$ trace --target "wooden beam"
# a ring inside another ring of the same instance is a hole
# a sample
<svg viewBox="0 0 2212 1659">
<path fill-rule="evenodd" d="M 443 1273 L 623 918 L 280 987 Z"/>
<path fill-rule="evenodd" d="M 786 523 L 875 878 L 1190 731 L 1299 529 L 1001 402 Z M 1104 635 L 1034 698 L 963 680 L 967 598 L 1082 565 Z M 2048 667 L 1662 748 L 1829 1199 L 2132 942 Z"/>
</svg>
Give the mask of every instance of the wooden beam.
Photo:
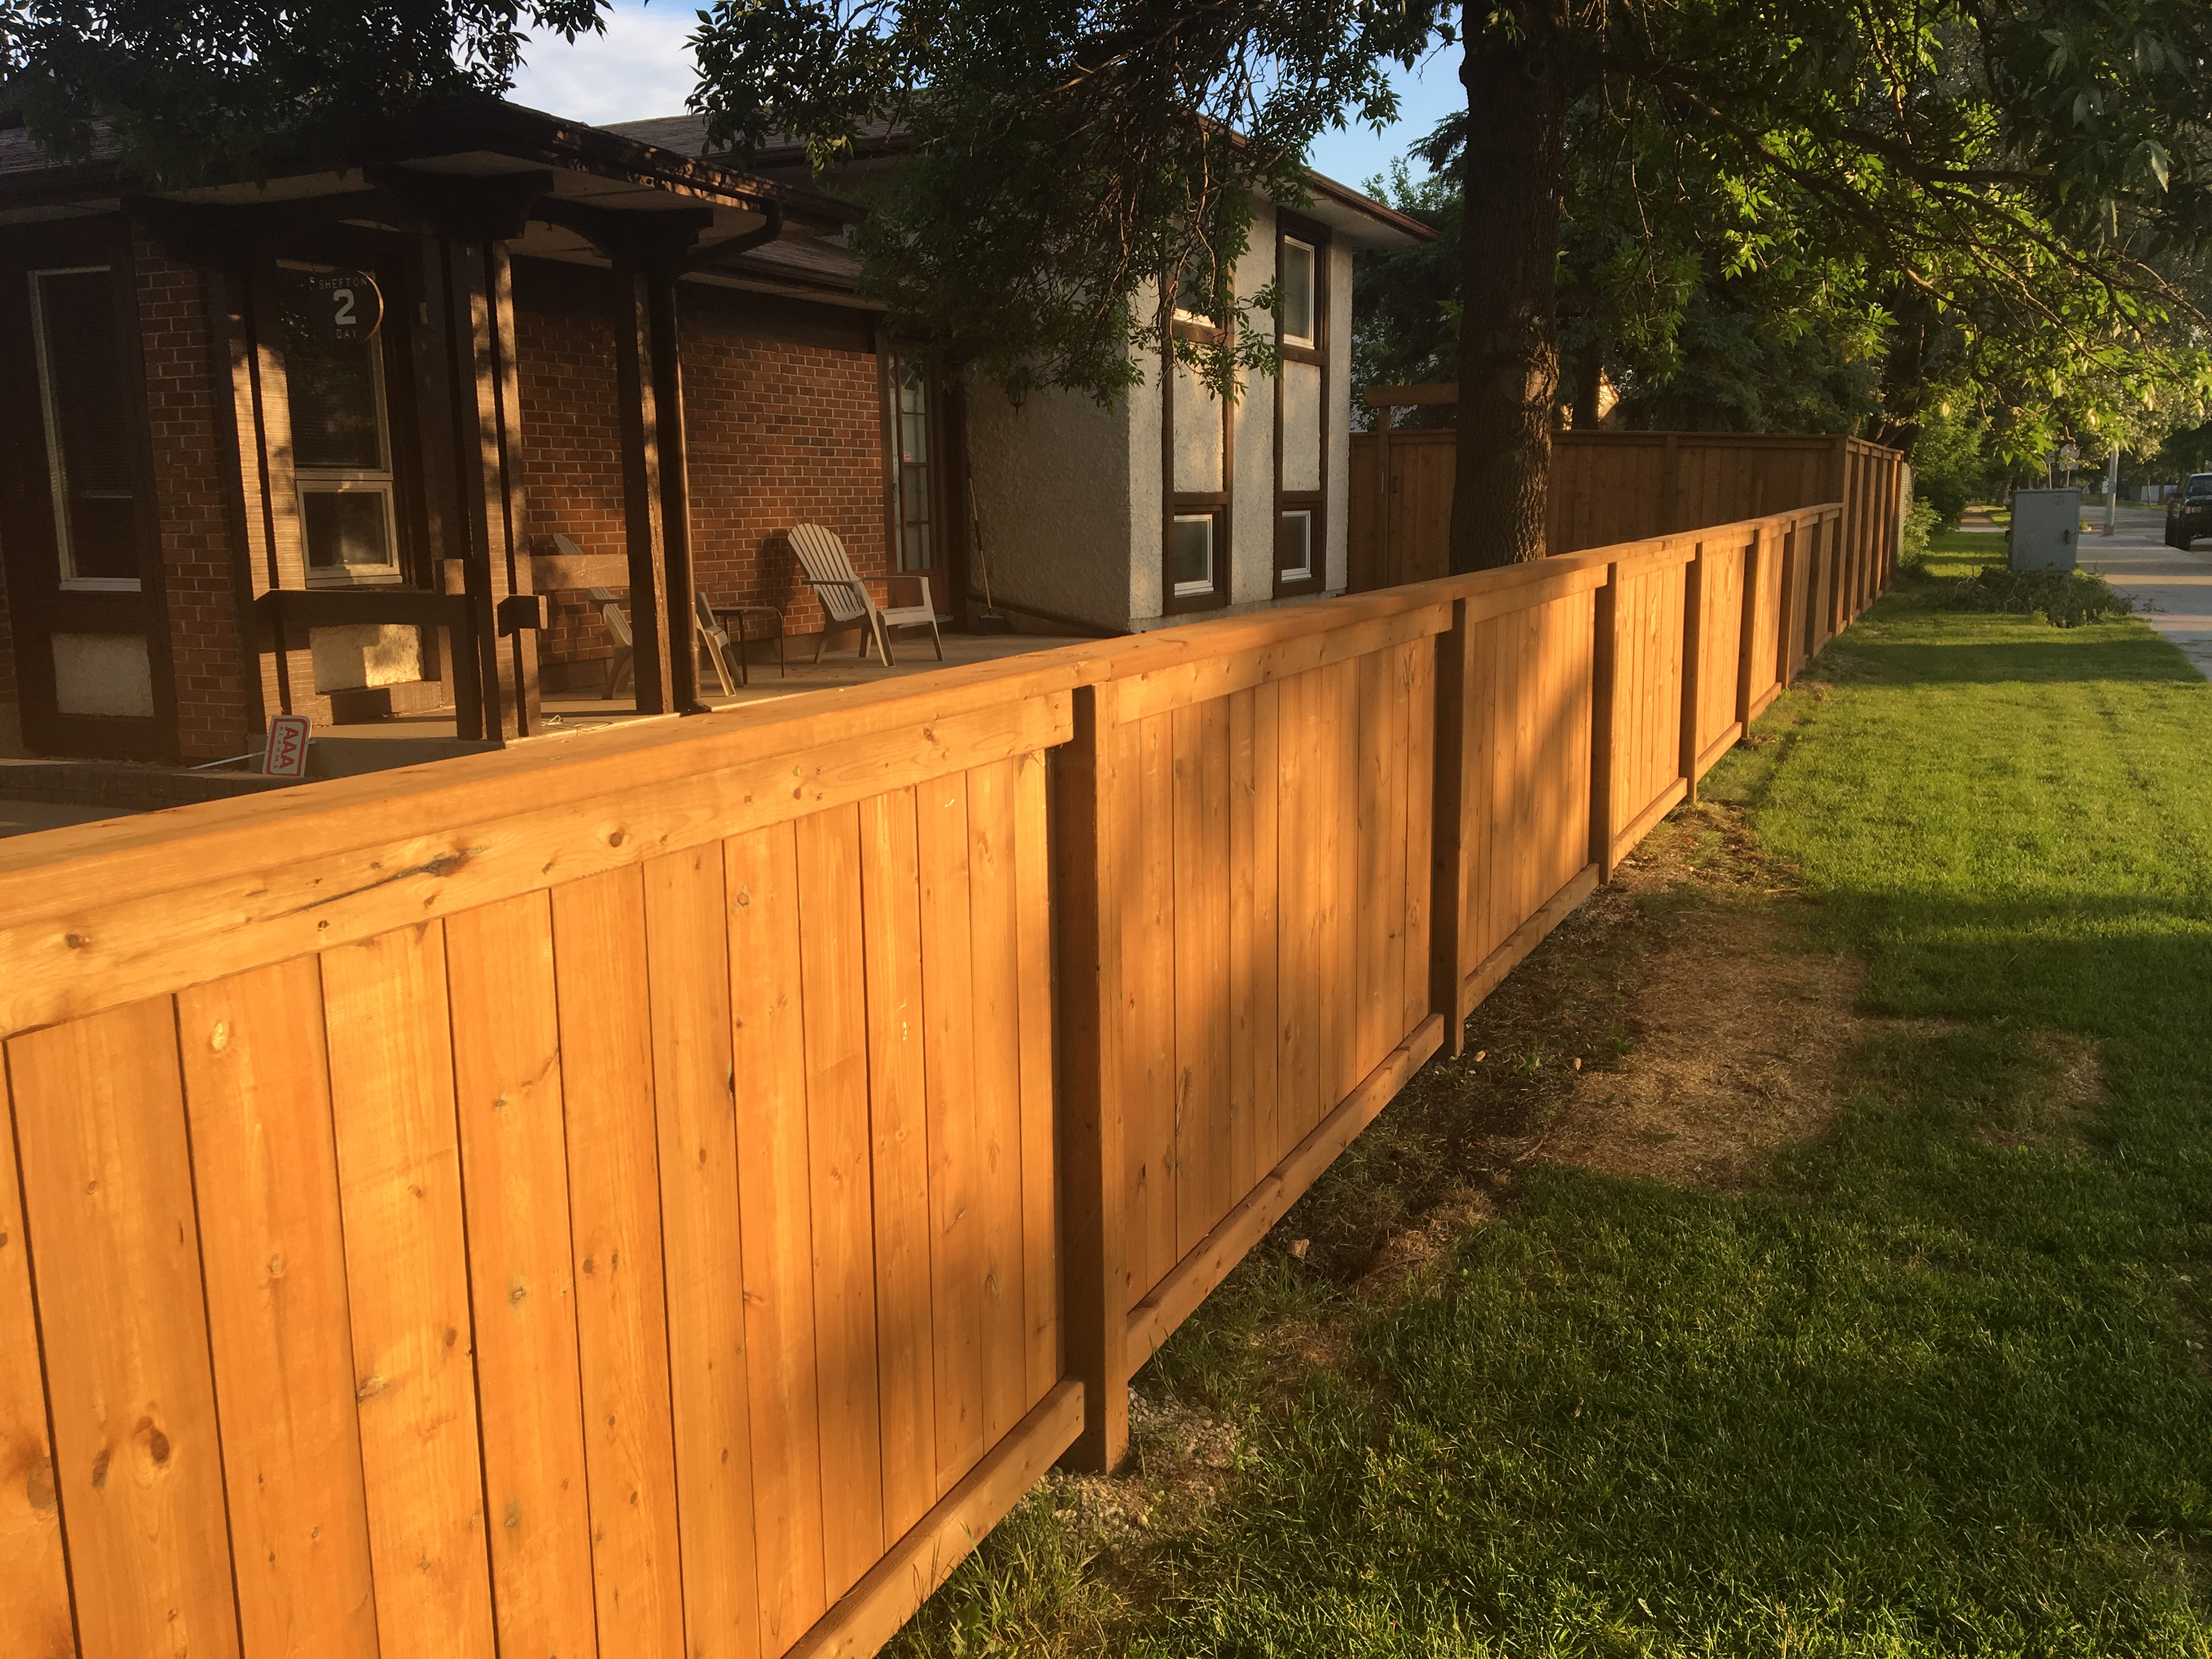
<svg viewBox="0 0 2212 1659">
<path fill-rule="evenodd" d="M 1120 774 L 1125 729 L 1115 708 L 1118 686 L 1079 687 L 1073 701 L 1073 736 L 1059 768 L 1060 1056 L 1060 1140 L 1064 1300 L 1061 1313 L 1066 1371 L 1083 1382 L 1085 1404 L 1082 1432 L 1068 1453 L 1071 1467 L 1087 1472 L 1110 1472 L 1127 1455 L 1128 1431 L 1125 1361 L 1126 1225 L 1121 1036 L 1122 1000 L 1121 885 L 1125 850 L 1121 844 L 1118 792 L 1136 783 Z"/>
<path fill-rule="evenodd" d="M 632 259 L 617 260 L 614 275 L 618 294 L 614 323 L 623 485 L 623 505 L 634 668 L 635 705 L 641 714 L 665 714 L 675 709 L 669 641 L 660 423 L 653 364 L 652 305 L 647 272 Z"/>
</svg>

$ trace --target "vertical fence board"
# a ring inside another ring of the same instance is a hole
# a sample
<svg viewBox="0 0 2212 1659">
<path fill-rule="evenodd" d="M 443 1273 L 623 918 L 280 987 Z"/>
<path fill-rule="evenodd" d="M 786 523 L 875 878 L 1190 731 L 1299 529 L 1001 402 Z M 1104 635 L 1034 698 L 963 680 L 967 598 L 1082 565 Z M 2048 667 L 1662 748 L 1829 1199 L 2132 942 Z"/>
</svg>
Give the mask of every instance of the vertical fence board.
<svg viewBox="0 0 2212 1659">
<path fill-rule="evenodd" d="M 1357 762 L 1347 805 L 1355 841 L 1357 910 L 1353 945 L 1352 1053 L 1348 1069 L 1353 1076 L 1364 1076 L 1382 1053 L 1384 1003 L 1389 982 L 1387 963 L 1395 922 L 1388 891 L 1389 829 L 1388 801 L 1391 737 L 1391 696 L 1383 652 L 1372 652 L 1356 659 L 1354 720 Z"/>
<path fill-rule="evenodd" d="M 1054 1130 L 1054 1016 L 1052 964 L 1052 878 L 1046 756 L 1040 750 L 1015 759 L 1015 875 L 1017 893 L 1021 1170 L 1022 1292 L 1026 1368 L 1025 1411 L 1041 1401 L 1063 1374 L 1060 1322 L 1058 1166 Z"/>
<path fill-rule="evenodd" d="M 681 1659 L 684 1640 L 678 1537 L 643 876 L 635 867 L 605 872 L 551 889 L 550 908 L 568 1172 L 580 1398 L 583 1410 L 595 1607 L 601 1659 Z"/>
<path fill-rule="evenodd" d="M 1175 915 L 1173 843 L 1174 750 L 1171 716 L 1149 715 L 1137 725 L 1133 881 L 1127 884 L 1137 905 L 1133 925 L 1124 927 L 1124 961 L 1134 964 L 1127 975 L 1136 1017 L 1137 1054 L 1124 1077 L 1131 1109 L 1127 1152 L 1133 1167 L 1134 1201 L 1127 1225 L 1132 1305 L 1142 1297 L 1176 1260 Z"/>
<path fill-rule="evenodd" d="M 872 1157 L 883 1502 L 886 1534 L 896 1540 L 915 1525 L 937 1497 L 931 1291 L 930 1145 L 925 1090 L 922 962 L 914 789 L 908 787 L 860 803 L 860 871 L 869 1054 L 868 1079 Z"/>
<path fill-rule="evenodd" d="M 820 1473 L 825 1594 L 833 1601 L 876 1562 L 887 1543 L 884 1522 L 868 1089 L 867 1017 L 860 889 L 860 811 L 858 803 L 810 815 L 796 825 L 799 963 L 806 1085 L 806 1146 L 811 1205 L 812 1310 L 819 1387 Z"/>
<path fill-rule="evenodd" d="M 1229 1133 L 1228 1181 L 1232 1194 L 1245 1194 L 1273 1159 L 1261 1163 L 1255 1136 L 1259 1109 L 1254 1089 L 1255 1048 L 1254 961 L 1255 885 L 1254 825 L 1256 805 L 1255 780 L 1254 691 L 1248 688 L 1229 696 L 1227 857 L 1225 870 L 1229 904 L 1228 959 L 1229 1038 L 1225 1098 Z"/>
<path fill-rule="evenodd" d="M 935 1358 L 936 1485 L 940 1497 L 981 1456 L 984 1445 L 983 1287 L 985 1255 L 981 1133 L 975 1097 L 975 1044 L 969 1001 L 973 984 L 966 778 L 957 775 L 921 785 L 916 796 L 917 847 L 921 884 L 921 927 L 925 1036 L 924 1052 L 930 1144 L 933 1352 Z"/>
<path fill-rule="evenodd" d="M 755 1659 L 760 1650 L 745 1276 L 741 1230 L 730 983 L 732 976 L 722 847 L 715 844 L 647 860 L 643 878 L 673 1434 L 686 1646 L 691 1659 Z"/>
<path fill-rule="evenodd" d="M 1283 906 L 1280 891 L 1280 686 L 1272 682 L 1254 688 L 1252 708 L 1251 933 L 1254 1125 L 1255 1176 L 1269 1169 L 1288 1146 L 1282 1142 L 1283 1112 L 1279 1066 Z"/>
<path fill-rule="evenodd" d="M 1303 1137 L 1306 1097 L 1317 1081 L 1312 1026 L 1314 909 L 1316 896 L 1313 869 L 1316 829 L 1306 800 L 1306 777 L 1310 764 L 1306 703 L 1311 673 L 1291 676 L 1277 684 L 1279 949 L 1279 961 L 1277 1022 L 1278 1076 L 1282 1083 L 1275 1147 L 1278 1158 Z"/>
<path fill-rule="evenodd" d="M 1205 1065 L 1212 1081 L 1204 1110 L 1205 1174 L 1196 1214 L 1205 1224 L 1185 1249 L 1191 1248 L 1225 1215 L 1243 1192 L 1232 1184 L 1234 1120 L 1214 1103 L 1228 1097 L 1231 1021 L 1230 966 L 1231 902 L 1230 836 L 1231 721 L 1228 701 L 1217 697 L 1200 705 L 1199 794 L 1202 863 L 1200 891 L 1202 908 L 1194 923 L 1203 941 Z"/>
<path fill-rule="evenodd" d="M 1329 873 L 1329 923 L 1334 939 L 1328 958 L 1335 976 L 1329 999 L 1329 1021 L 1334 1062 L 1329 1068 L 1329 1091 L 1321 1101 L 1321 1115 L 1327 1115 L 1360 1083 L 1356 1000 L 1358 996 L 1358 892 L 1360 889 L 1360 812 L 1358 808 L 1360 773 L 1360 665 L 1357 659 L 1326 667 L 1333 709 L 1322 738 L 1332 750 L 1334 784 L 1328 797 L 1328 817 L 1337 864 Z"/>
<path fill-rule="evenodd" d="M 787 823 L 730 837 L 724 843 L 729 934 L 732 1042 L 737 1096 L 738 1204 L 743 1242 L 748 1369 L 762 1653 L 769 1659 L 786 1650 L 825 1609 L 822 1459 L 809 1158 L 810 1102 L 801 1001 L 801 931 L 796 824 Z"/>
<path fill-rule="evenodd" d="M 1396 1024 L 1401 1035 L 1413 1030 L 1430 1011 L 1431 989 L 1429 974 L 1432 919 L 1437 640 L 1420 640 L 1407 646 L 1407 759 L 1401 774 L 1407 795 L 1404 898 L 1401 959 L 1401 1000 Z"/>
<path fill-rule="evenodd" d="M 134 1659 L 161 1650 L 216 1656 L 239 1653 L 230 1555 L 173 1001 L 161 995 L 15 1037 L 7 1048 L 38 1303 L 42 1308 L 58 1486 L 84 1659 Z"/>
<path fill-rule="evenodd" d="M 46 1399 L 44 1357 L 40 1351 L 12 1127 L 0 1121 L 0 1349 L 12 1358 L 0 1370 L 0 1627 L 11 1632 L 23 1659 L 68 1659 L 76 1648 Z"/>
<path fill-rule="evenodd" d="M 201 1249 L 230 1510 L 241 1635 L 246 1655 L 329 1655 L 331 1659 L 371 1659 L 377 1640 L 338 1190 L 318 963 L 305 957 L 179 993 L 178 1030 L 203 1227 Z"/>
<path fill-rule="evenodd" d="M 983 1431 L 986 1445 L 995 1443 L 1024 1415 L 1027 1384 L 1020 1177 L 1021 1141 L 1018 896 L 1015 845 L 1014 761 L 1006 760 L 971 770 L 967 776 L 969 892 L 975 1108 L 981 1159 L 970 1189 L 982 1224 L 981 1352 L 983 1358 Z"/>
<path fill-rule="evenodd" d="M 1205 886 L 1210 858 L 1202 800 L 1201 706 L 1187 704 L 1171 713 L 1171 838 L 1174 1037 L 1172 1142 L 1174 1233 L 1163 1257 L 1152 1264 L 1154 1280 L 1200 1239 L 1211 1224 L 1205 1212 L 1212 1183 L 1212 1149 L 1206 1133 L 1214 1085 L 1211 1066 L 1209 1006 L 1212 993 Z"/>
<path fill-rule="evenodd" d="M 401 928 L 322 953 L 322 985 L 378 1628 L 386 1653 L 434 1652 L 483 1659 L 495 1650 L 453 1080 L 443 928 L 434 923 Z"/>
<path fill-rule="evenodd" d="M 480 1398 L 491 1404 L 481 1415 L 496 1622 L 502 1652 L 590 1655 L 597 1646 L 568 1218 L 566 1147 L 549 896 L 538 890 L 453 915 L 444 923 Z"/>
</svg>

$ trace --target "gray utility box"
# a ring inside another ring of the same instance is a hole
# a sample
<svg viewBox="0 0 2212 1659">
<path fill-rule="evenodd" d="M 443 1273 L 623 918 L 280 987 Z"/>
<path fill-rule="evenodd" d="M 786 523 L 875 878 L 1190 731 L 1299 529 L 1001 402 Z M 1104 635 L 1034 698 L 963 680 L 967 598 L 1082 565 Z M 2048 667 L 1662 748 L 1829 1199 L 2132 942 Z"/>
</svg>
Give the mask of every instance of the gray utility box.
<svg viewBox="0 0 2212 1659">
<path fill-rule="evenodd" d="M 2069 570 L 2077 567 L 2081 492 L 2076 489 L 2019 490 L 2014 495 L 2008 544 L 2010 567 L 2015 570 L 2054 567 Z"/>
</svg>

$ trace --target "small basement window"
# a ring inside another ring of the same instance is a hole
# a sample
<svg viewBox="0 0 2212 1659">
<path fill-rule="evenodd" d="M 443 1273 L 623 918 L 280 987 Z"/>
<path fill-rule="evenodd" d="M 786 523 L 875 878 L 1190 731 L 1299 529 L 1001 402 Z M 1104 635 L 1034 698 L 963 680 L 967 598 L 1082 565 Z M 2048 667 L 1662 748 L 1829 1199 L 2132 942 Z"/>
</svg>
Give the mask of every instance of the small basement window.
<svg viewBox="0 0 2212 1659">
<path fill-rule="evenodd" d="M 1310 244 L 1286 236 L 1281 240 L 1278 276 L 1280 296 L 1282 339 L 1285 343 L 1310 349 L 1315 345 L 1315 249 Z"/>
<path fill-rule="evenodd" d="M 1210 594 L 1215 591 L 1215 551 L 1217 514 L 1175 514 L 1172 523 L 1169 564 L 1173 595 L 1179 599 Z"/>
<path fill-rule="evenodd" d="M 1279 515 L 1276 556 L 1279 579 L 1285 582 L 1310 580 L 1312 576 L 1313 513 L 1310 507 L 1285 511 Z"/>
<path fill-rule="evenodd" d="M 109 266 L 35 270 L 29 274 L 33 333 L 60 581 L 64 590 L 136 590 L 140 586 L 131 421 L 125 410 L 114 288 Z"/>
<path fill-rule="evenodd" d="M 295 469 L 308 580 L 318 584 L 399 580 L 393 481 L 380 349 L 374 339 L 341 343 L 315 335 L 306 324 L 313 270 L 286 266 L 276 272 Z"/>
</svg>

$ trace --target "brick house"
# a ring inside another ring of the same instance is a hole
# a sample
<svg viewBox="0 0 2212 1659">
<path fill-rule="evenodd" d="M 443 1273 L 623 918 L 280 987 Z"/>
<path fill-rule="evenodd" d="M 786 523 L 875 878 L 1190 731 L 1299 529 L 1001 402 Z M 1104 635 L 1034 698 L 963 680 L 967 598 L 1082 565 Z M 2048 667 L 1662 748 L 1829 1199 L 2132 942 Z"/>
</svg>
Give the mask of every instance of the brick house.
<svg viewBox="0 0 2212 1659">
<path fill-rule="evenodd" d="M 23 392 L 0 402 L 0 697 L 34 752 L 193 761 L 240 754 L 280 711 L 334 725 L 448 708 L 459 735 L 501 740 L 542 730 L 545 694 L 600 690 L 614 642 L 595 589 L 617 594 L 636 644 L 634 706 L 648 713 L 698 706 L 691 598 L 777 606 L 794 635 L 823 621 L 783 536 L 797 522 L 828 525 L 878 592 L 918 574 L 956 622 L 969 603 L 972 524 L 982 525 L 1001 605 L 1106 632 L 1149 626 L 1194 608 L 1268 604 L 1343 586 L 1351 250 L 1426 234 L 1413 222 L 1319 177 L 1306 210 L 1279 213 L 1238 278 L 1249 292 L 1284 268 L 1299 300 L 1285 328 L 1285 375 L 1226 410 L 1185 377 L 1159 376 L 1117 410 L 1037 398 L 1018 412 L 988 388 L 933 386 L 903 364 L 843 245 L 861 212 L 773 155 L 744 173 L 704 155 L 692 120 L 596 130 L 504 104 L 470 103 L 411 116 L 343 166 L 310 166 L 259 184 L 140 195 L 109 161 L 58 168 L 0 113 L 0 381 Z"/>
</svg>

